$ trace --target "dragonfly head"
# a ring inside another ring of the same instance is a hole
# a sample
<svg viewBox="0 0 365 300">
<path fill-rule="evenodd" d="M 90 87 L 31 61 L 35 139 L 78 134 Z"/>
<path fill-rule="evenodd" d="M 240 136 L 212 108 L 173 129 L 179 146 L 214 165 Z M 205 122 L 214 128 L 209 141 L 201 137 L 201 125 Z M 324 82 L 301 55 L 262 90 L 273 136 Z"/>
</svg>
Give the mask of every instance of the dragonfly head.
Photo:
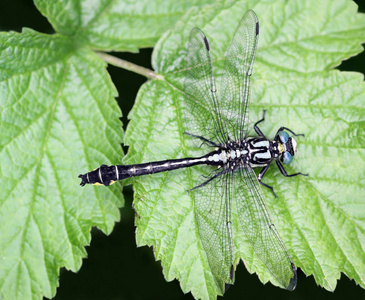
<svg viewBox="0 0 365 300">
<path fill-rule="evenodd" d="M 284 131 L 279 131 L 278 134 L 279 140 L 282 146 L 282 153 L 280 157 L 280 161 L 284 164 L 290 164 L 293 159 L 293 156 L 296 154 L 297 150 L 297 143 L 294 137 L 289 137 L 288 133 Z"/>
</svg>

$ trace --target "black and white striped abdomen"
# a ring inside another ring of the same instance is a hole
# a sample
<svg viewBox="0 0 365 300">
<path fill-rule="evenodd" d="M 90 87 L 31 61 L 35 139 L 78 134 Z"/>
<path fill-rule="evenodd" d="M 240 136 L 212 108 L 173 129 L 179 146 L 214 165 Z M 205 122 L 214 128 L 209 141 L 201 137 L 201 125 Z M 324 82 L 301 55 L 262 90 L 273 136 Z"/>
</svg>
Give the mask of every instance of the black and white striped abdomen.
<svg viewBox="0 0 365 300">
<path fill-rule="evenodd" d="M 112 184 L 116 181 L 138 176 L 147 175 L 157 173 L 184 168 L 192 166 L 199 164 L 208 164 L 212 165 L 217 164 L 214 160 L 208 161 L 209 154 L 199 158 L 187 158 L 161 161 L 153 162 L 131 165 L 102 165 L 98 168 L 88 173 L 79 175 L 82 180 L 81 185 L 89 184 L 102 185 L 108 186 Z"/>
</svg>

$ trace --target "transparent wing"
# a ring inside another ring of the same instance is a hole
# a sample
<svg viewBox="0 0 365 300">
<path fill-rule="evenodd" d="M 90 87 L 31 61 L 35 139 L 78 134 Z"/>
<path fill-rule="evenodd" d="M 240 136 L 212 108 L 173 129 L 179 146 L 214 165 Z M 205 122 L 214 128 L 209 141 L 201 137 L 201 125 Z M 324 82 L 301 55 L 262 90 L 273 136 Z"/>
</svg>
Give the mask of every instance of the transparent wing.
<svg viewBox="0 0 365 300">
<path fill-rule="evenodd" d="M 239 169 L 235 174 L 234 191 L 234 197 L 238 211 L 238 215 L 240 222 L 242 228 L 257 255 L 267 268 L 275 277 L 282 286 L 288 290 L 292 290 L 296 287 L 297 277 L 296 270 L 291 258 L 274 225 L 269 214 L 266 204 L 263 197 L 260 185 L 252 168 L 248 166 Z"/>
<path fill-rule="evenodd" d="M 232 228 L 231 219 L 231 203 L 232 173 L 225 173 L 213 179 L 206 184 L 200 187 L 195 189 L 195 217 L 197 222 L 199 234 L 202 244 L 207 256 L 212 273 L 218 286 L 221 290 L 222 295 L 224 293 L 226 284 L 231 284 L 233 280 L 234 269 L 233 262 Z"/>
<path fill-rule="evenodd" d="M 243 140 L 246 136 L 249 120 L 248 121 L 250 89 L 250 81 L 253 69 L 253 65 L 258 42 L 259 28 L 259 23 L 256 15 L 251 9 L 245 13 L 236 30 L 231 43 L 226 53 L 223 73 L 220 88 L 220 97 L 218 97 L 213 68 L 211 59 L 209 42 L 203 32 L 199 29 L 195 28 L 191 31 L 186 62 L 186 75 L 184 88 L 185 94 L 185 104 L 187 108 L 185 115 L 187 119 L 186 124 L 188 131 L 196 135 L 203 136 L 210 140 L 223 144 L 228 141 L 228 136 L 232 137 L 236 140 Z"/>
<path fill-rule="evenodd" d="M 197 28 L 193 28 L 190 35 L 189 42 L 188 51 L 186 59 L 186 74 L 184 86 L 185 98 L 184 103 L 186 107 L 185 114 L 187 131 L 193 134 L 203 136 L 212 141 L 223 143 L 227 141 L 227 136 L 225 128 L 220 117 L 220 113 L 219 104 L 210 53 L 210 48 L 207 38 L 201 30 Z"/>
<path fill-rule="evenodd" d="M 225 61 L 222 79 L 220 87 L 220 96 L 222 112 L 222 116 L 226 121 L 226 125 L 229 135 L 234 137 L 235 140 L 242 140 L 247 137 L 250 92 L 250 84 L 254 61 L 258 42 L 259 30 L 259 22 L 257 16 L 252 10 L 248 10 L 242 18 L 236 30 L 231 43 L 225 55 Z"/>
</svg>

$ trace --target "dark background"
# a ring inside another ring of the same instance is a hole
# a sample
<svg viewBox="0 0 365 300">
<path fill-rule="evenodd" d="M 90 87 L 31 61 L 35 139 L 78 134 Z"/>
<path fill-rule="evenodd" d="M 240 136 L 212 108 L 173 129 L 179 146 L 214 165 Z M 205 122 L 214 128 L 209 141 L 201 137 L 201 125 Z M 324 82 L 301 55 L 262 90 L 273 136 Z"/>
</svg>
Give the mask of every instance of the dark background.
<svg viewBox="0 0 365 300">
<path fill-rule="evenodd" d="M 121 221 L 117 223 L 113 232 L 109 237 L 105 235 L 97 229 L 93 228 L 91 245 L 87 248 L 88 258 L 83 260 L 83 265 L 79 272 L 75 274 L 62 268 L 59 285 L 55 299 L 59 300 L 68 299 L 192 299 L 191 294 L 183 294 L 178 281 L 166 282 L 162 273 L 161 263 L 155 261 L 152 250 L 147 247 L 137 248 L 135 240 L 134 213 L 132 206 L 133 191 L 130 186 L 124 188 L 125 207 L 121 209 Z M 317 286 L 312 276 L 306 278 L 305 274 L 298 270 L 298 286 L 294 292 L 288 292 L 268 284 L 264 286 L 258 279 L 256 275 L 251 275 L 247 272 L 242 263 L 237 268 L 235 284 L 226 293 L 224 299 L 248 298 L 253 299 L 334 299 L 365 299 L 365 291 L 342 274 L 334 293 L 329 292 Z M 0 30 L 12 30 L 20 32 L 23 27 L 28 27 L 44 33 L 54 33 L 53 29 L 46 19 L 37 10 L 31 0 L 0 0 Z M 109 66 L 108 70 L 121 96 L 118 101 L 123 113 L 122 120 L 125 126 L 128 122 L 126 117 L 132 107 L 139 88 L 147 79 L 139 75 L 122 69 Z M 118 57 L 152 69 L 150 64 L 152 49 L 142 49 L 139 54 L 123 53 L 112 53 Z M 342 63 L 338 69 L 365 73 L 365 51 L 361 54 Z M 360 12 L 365 12 L 365 0 L 356 0 Z"/>
</svg>

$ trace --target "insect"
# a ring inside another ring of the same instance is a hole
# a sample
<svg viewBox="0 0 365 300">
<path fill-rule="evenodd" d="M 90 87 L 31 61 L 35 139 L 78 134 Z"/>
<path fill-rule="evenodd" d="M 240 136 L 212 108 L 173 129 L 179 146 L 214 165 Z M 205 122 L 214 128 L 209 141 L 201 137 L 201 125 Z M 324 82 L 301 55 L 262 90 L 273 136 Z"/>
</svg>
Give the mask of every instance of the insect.
<svg viewBox="0 0 365 300">
<path fill-rule="evenodd" d="M 216 86 L 208 39 L 200 29 L 193 28 L 190 35 L 186 61 L 186 75 L 184 87 L 187 127 L 189 131 L 184 133 L 213 149 L 208 153 L 200 157 L 192 157 L 129 165 L 102 165 L 93 171 L 80 175 L 82 187 L 86 184 L 98 184 L 108 186 L 116 181 L 132 177 L 174 170 L 202 164 L 215 167 L 208 177 L 188 191 L 193 192 L 196 223 L 203 247 L 206 253 L 212 273 L 222 294 L 233 281 L 235 265 L 234 260 L 234 247 L 232 238 L 235 233 L 232 223 L 232 207 L 239 219 L 240 229 L 246 236 L 256 254 L 281 285 L 288 290 L 294 290 L 297 282 L 296 268 L 270 217 L 261 189 L 260 184 L 270 189 L 276 197 L 273 187 L 261 182 L 271 163 L 275 161 L 282 174 L 287 177 L 308 174 L 297 173 L 288 175 L 283 166 L 291 162 L 297 151 L 297 144 L 294 136 L 299 136 L 286 127 L 280 127 L 273 140 L 269 140 L 259 129 L 258 124 L 265 120 L 265 110 L 262 119 L 254 124 L 254 129 L 258 136 L 248 137 L 250 85 L 259 34 L 259 22 L 255 13 L 251 9 L 245 13 L 238 26 L 226 54 L 219 93 Z M 253 168 L 257 167 L 262 168 L 257 178 Z"/>
</svg>

